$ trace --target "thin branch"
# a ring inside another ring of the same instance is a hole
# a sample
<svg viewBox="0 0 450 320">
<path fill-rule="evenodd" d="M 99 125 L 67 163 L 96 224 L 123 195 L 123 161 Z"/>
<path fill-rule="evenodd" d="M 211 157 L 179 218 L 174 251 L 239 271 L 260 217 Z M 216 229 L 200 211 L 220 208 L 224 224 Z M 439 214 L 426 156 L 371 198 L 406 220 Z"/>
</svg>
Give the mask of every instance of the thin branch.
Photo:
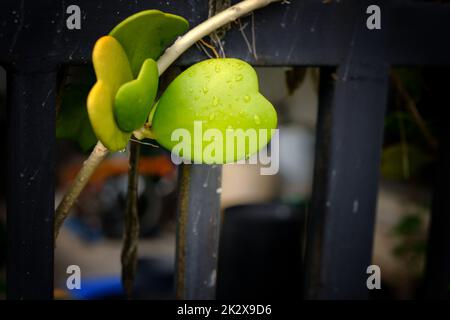
<svg viewBox="0 0 450 320">
<path fill-rule="evenodd" d="M 212 39 L 213 43 L 215 43 L 218 47 L 221 54 L 219 55 L 223 58 L 227 57 L 226 56 L 225 51 L 222 40 L 221 39 L 218 35 L 217 33 L 213 33 L 210 37 Z"/>
<path fill-rule="evenodd" d="M 122 271 L 122 281 L 127 297 L 131 299 L 137 265 L 138 251 L 139 227 L 138 206 L 138 179 L 139 173 L 138 171 L 140 151 L 140 145 L 132 140 L 130 146 L 130 157 L 129 161 L 130 165 L 128 179 L 128 185 L 127 202 L 125 216 L 124 241 L 121 255 Z"/>
<path fill-rule="evenodd" d="M 215 47 L 212 45 L 206 42 L 205 40 L 201 39 L 198 41 L 203 45 L 209 48 L 213 53 L 216 58 L 219 58 L 220 57 Z"/>
<path fill-rule="evenodd" d="M 222 39 L 226 35 L 227 31 L 231 28 L 231 24 L 229 22 L 223 26 L 217 29 L 209 35 L 212 41 L 219 49 L 223 58 L 225 58 L 225 53 L 221 38 Z M 208 14 L 208 19 L 227 9 L 231 6 L 231 0 L 209 0 L 208 7 L 209 7 Z"/>
<path fill-rule="evenodd" d="M 214 58 L 205 48 L 200 42 L 196 42 L 195 44 L 199 50 L 203 51 L 208 58 L 212 59 Z"/>
<path fill-rule="evenodd" d="M 406 136 L 405 127 L 403 119 L 400 115 L 398 118 L 400 134 L 401 142 L 401 155 L 402 171 L 403 177 L 405 180 L 409 179 L 410 175 L 410 167 L 408 142 Z"/>
<path fill-rule="evenodd" d="M 131 138 L 130 137 L 130 141 L 136 142 L 136 143 L 149 146 L 156 148 L 160 148 L 159 147 L 158 145 L 147 142 L 144 142 L 137 139 Z"/>
<path fill-rule="evenodd" d="M 251 15 L 251 19 L 252 25 L 251 23 L 252 39 L 252 49 L 255 60 L 258 60 L 258 56 L 256 50 L 256 42 L 255 27 L 254 14 L 252 11 Z"/>
<path fill-rule="evenodd" d="M 245 30 L 246 26 L 247 28 L 248 23 L 245 23 L 243 26 L 240 19 L 238 19 L 239 29 L 246 44 L 249 52 L 252 53 L 252 48 L 247 36 L 244 30 Z"/>
<path fill-rule="evenodd" d="M 417 108 L 415 101 L 405 87 L 401 79 L 396 72 L 392 72 L 391 78 L 396 89 L 402 98 L 405 102 L 406 107 L 411 114 L 419 129 L 422 133 L 430 148 L 430 149 L 435 150 L 437 149 L 438 143 L 436 139 L 433 135 L 429 129 L 427 124 L 423 118 L 420 114 Z"/>
<path fill-rule="evenodd" d="M 59 233 L 61 227 L 69 212 L 76 200 L 94 172 L 97 167 L 105 157 L 108 153 L 108 149 L 99 141 L 92 152 L 89 157 L 84 163 L 82 167 L 75 178 L 73 183 L 68 190 L 57 208 L 55 212 L 54 231 L 54 239 L 56 239 Z"/>
<path fill-rule="evenodd" d="M 280 0 L 245 0 L 219 13 L 192 29 L 183 36 L 177 39 L 173 45 L 167 49 L 163 55 L 158 59 L 158 65 L 159 73 L 161 74 L 183 53 L 196 42 L 222 26 L 235 20 L 255 10 L 266 6 L 272 3 L 282 1 Z"/>
</svg>

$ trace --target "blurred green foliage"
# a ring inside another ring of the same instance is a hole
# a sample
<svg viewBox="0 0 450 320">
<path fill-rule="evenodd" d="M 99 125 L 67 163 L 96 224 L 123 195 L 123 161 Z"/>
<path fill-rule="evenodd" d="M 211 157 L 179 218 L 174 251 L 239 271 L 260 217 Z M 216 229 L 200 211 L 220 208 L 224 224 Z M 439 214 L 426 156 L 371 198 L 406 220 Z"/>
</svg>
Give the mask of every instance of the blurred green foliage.
<svg viewBox="0 0 450 320">
<path fill-rule="evenodd" d="M 427 86 L 422 68 L 398 68 L 392 71 L 400 82 L 392 81 L 391 92 L 385 121 L 384 142 L 381 159 L 381 171 L 382 175 L 385 179 L 398 181 L 411 180 L 427 182 L 429 170 L 435 162 L 436 156 L 432 146 L 424 133 L 424 125 L 430 135 L 434 135 L 433 120 L 430 116 L 434 114 L 429 111 Z M 419 124 L 418 116 L 423 121 Z M 402 88 L 398 88 L 400 84 Z"/>
<path fill-rule="evenodd" d="M 60 108 L 58 113 L 56 125 L 56 137 L 62 139 L 69 139 L 77 143 L 82 150 L 86 152 L 92 149 L 96 143 L 97 139 L 94 133 L 89 120 L 86 105 L 87 96 L 92 85 L 73 83 L 66 86 L 62 92 Z"/>
<path fill-rule="evenodd" d="M 410 235 L 414 234 L 419 231 L 423 221 L 422 217 L 418 214 L 412 214 L 406 216 L 402 219 L 399 222 L 394 228 L 393 230 L 394 234 L 399 235 Z"/>
<path fill-rule="evenodd" d="M 419 175 L 422 169 L 429 164 L 433 162 L 432 156 L 416 145 L 402 144 L 401 142 L 385 147 L 382 154 L 381 163 L 381 172 L 384 177 L 393 180 L 398 180 L 407 179 Z"/>
<path fill-rule="evenodd" d="M 94 133 L 89 120 L 87 110 L 87 97 L 89 92 L 96 80 L 95 73 L 92 66 L 67 66 L 61 74 L 61 85 L 58 92 L 57 101 L 56 136 L 59 139 L 66 139 L 72 141 L 84 152 L 88 152 L 96 145 L 97 139 Z"/>
<path fill-rule="evenodd" d="M 424 258 L 426 252 L 427 242 L 423 230 L 424 226 L 424 212 L 405 215 L 392 229 L 393 234 L 396 238 L 398 244 L 392 249 L 392 254 L 396 257 L 403 260 L 406 265 L 413 270 L 414 270 L 418 277 L 422 274 Z"/>
</svg>

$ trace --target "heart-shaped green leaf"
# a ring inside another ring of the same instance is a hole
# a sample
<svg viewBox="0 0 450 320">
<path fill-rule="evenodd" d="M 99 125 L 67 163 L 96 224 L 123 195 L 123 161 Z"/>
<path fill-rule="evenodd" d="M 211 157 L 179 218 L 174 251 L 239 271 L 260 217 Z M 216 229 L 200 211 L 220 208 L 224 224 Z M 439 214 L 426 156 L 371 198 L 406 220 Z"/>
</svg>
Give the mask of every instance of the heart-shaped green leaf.
<svg viewBox="0 0 450 320">
<path fill-rule="evenodd" d="M 138 78 L 121 86 L 117 93 L 115 98 L 114 111 L 116 122 L 121 130 L 127 132 L 131 132 L 143 126 L 149 114 L 153 102 L 156 96 L 157 92 L 159 76 L 156 62 L 152 59 L 147 59 L 143 64 L 140 72 Z"/>
<path fill-rule="evenodd" d="M 116 93 L 123 84 L 132 80 L 132 74 L 127 57 L 119 42 L 114 38 L 110 36 L 104 36 L 97 41 L 93 50 L 92 59 L 97 78 L 97 82 L 91 90 L 88 96 L 87 103 L 88 114 L 91 124 L 98 139 L 111 151 L 117 151 L 125 148 L 132 134 L 120 130 L 116 122 L 113 109 Z"/>
<path fill-rule="evenodd" d="M 146 10 L 133 15 L 124 20 L 111 31 L 110 35 L 117 39 L 124 49 L 128 57 L 134 77 L 137 77 L 144 61 L 149 58 L 156 60 L 164 51 L 178 36 L 187 31 L 189 24 L 185 19 L 177 15 L 169 14 L 156 10 Z"/>
<path fill-rule="evenodd" d="M 247 157 L 255 153 L 268 143 L 271 137 L 272 131 L 277 125 L 277 117 L 276 112 L 270 102 L 259 93 L 258 81 L 256 72 L 250 65 L 241 60 L 228 58 L 226 59 L 212 59 L 203 61 L 192 66 L 177 77 L 169 86 L 159 101 L 152 119 L 152 131 L 159 143 L 180 156 L 202 163 L 228 163 Z M 219 134 L 226 139 L 228 129 L 233 129 L 238 136 L 245 139 L 245 149 L 223 143 L 222 148 L 216 149 L 213 153 L 209 153 L 204 150 L 211 147 L 211 136 L 200 137 L 201 143 L 193 141 L 198 138 L 194 132 L 196 123 L 201 122 L 203 133 L 210 129 L 215 129 L 213 136 Z M 172 142 L 172 133 L 179 129 L 184 129 L 190 133 L 192 140 L 190 156 L 180 154 L 173 148 L 180 143 L 176 139 Z M 248 129 L 252 129 L 259 134 L 258 144 L 250 143 L 245 136 Z M 264 131 L 268 134 L 260 134 Z"/>
</svg>

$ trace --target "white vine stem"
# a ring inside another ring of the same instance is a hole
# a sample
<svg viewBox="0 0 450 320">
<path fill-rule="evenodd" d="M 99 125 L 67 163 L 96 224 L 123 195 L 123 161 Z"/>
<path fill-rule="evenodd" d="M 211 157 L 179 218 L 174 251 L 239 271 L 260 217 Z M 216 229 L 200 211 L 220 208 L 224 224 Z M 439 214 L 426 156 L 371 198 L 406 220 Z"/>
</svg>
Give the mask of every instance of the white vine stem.
<svg viewBox="0 0 450 320">
<path fill-rule="evenodd" d="M 157 61 L 159 75 L 162 75 L 167 69 L 177 58 L 198 41 L 224 25 L 233 21 L 255 10 L 266 6 L 274 2 L 279 2 L 283 0 L 245 0 L 221 12 L 205 21 L 189 31 L 185 35 L 178 38 L 171 47 L 170 46 Z M 55 241 L 59 233 L 59 230 L 73 205 L 95 170 L 108 153 L 108 149 L 99 141 L 90 155 L 83 165 L 72 184 L 62 199 L 55 212 L 54 235 Z"/>
<path fill-rule="evenodd" d="M 82 167 L 76 176 L 74 181 L 67 191 L 55 212 L 54 229 L 54 239 L 56 240 L 60 229 L 71 208 L 75 202 L 81 192 L 84 188 L 97 167 L 106 156 L 109 150 L 99 141 L 98 141 L 94 149 L 91 153 L 88 159 L 84 162 Z"/>
<path fill-rule="evenodd" d="M 274 2 L 279 2 L 283 0 L 245 0 L 215 15 L 192 29 L 183 36 L 178 38 L 171 47 L 169 47 L 157 62 L 160 75 L 184 52 L 198 41 L 211 33 L 217 29 L 255 10 L 266 6 Z"/>
</svg>

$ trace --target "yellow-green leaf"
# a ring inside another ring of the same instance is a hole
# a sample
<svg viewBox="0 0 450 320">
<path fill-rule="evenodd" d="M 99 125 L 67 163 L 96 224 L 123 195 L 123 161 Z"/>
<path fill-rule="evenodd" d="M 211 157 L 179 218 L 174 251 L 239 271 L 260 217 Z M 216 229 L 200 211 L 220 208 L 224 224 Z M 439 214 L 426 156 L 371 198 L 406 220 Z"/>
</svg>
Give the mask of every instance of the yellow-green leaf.
<svg viewBox="0 0 450 320">
<path fill-rule="evenodd" d="M 114 38 L 110 36 L 104 36 L 97 41 L 94 47 L 92 57 L 93 63 L 97 78 L 97 82 L 91 90 L 88 97 L 87 106 L 89 118 L 94 131 L 98 139 L 111 151 L 117 151 L 125 148 L 131 135 L 132 134 L 121 131 L 116 122 L 113 109 L 116 94 L 120 87 L 133 79 L 132 74 L 127 57 L 120 43 Z"/>
</svg>

